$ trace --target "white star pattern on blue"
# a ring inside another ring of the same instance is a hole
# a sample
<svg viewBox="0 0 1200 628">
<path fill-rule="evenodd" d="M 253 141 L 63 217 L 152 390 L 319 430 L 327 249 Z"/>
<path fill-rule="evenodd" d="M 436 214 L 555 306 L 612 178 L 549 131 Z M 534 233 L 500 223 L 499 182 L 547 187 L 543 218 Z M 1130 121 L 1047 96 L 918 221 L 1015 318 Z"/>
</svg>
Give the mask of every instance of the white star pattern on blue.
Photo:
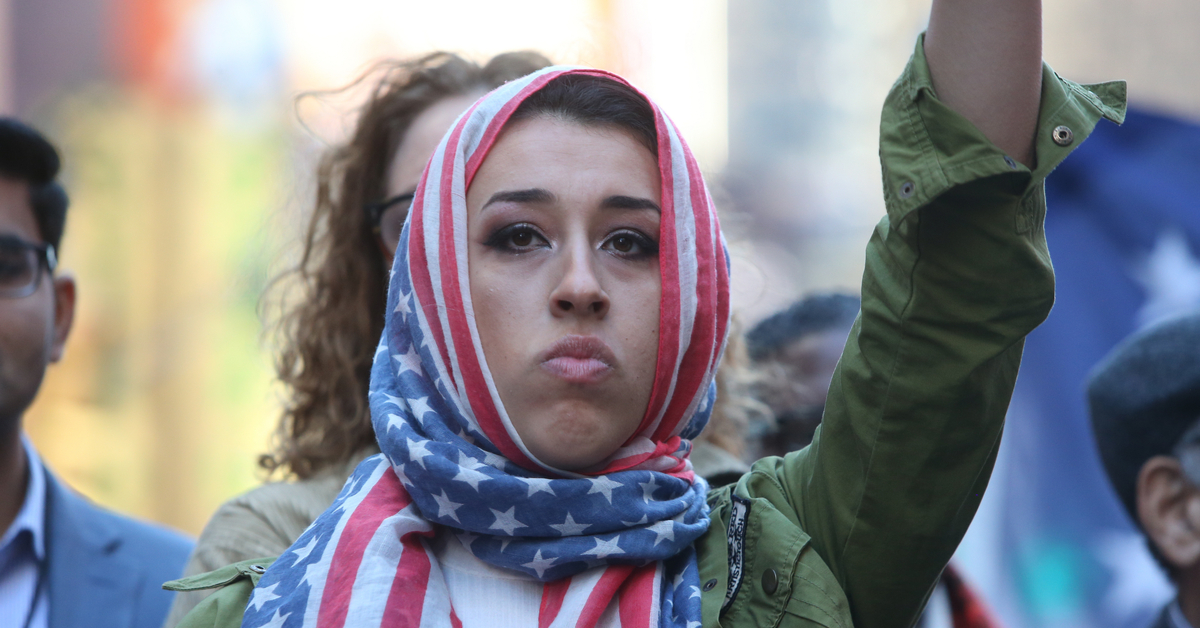
<svg viewBox="0 0 1200 628">
<path fill-rule="evenodd" d="M 491 452 L 484 451 L 485 463 L 497 469 L 504 469 L 507 465 L 507 460 L 504 458 Z"/>
<path fill-rule="evenodd" d="M 538 578 L 542 577 L 544 572 L 553 565 L 557 560 L 552 558 L 544 559 L 543 560 L 540 548 L 536 553 L 532 561 L 528 563 L 524 563 L 522 566 L 532 569 L 536 572 Z"/>
<path fill-rule="evenodd" d="M 576 536 L 583 532 L 586 528 L 590 527 L 590 524 L 584 524 L 576 523 L 569 511 L 563 524 L 551 524 L 550 527 L 556 530 L 563 536 Z"/>
<path fill-rule="evenodd" d="M 274 614 L 262 628 L 282 628 L 286 620 L 292 613 L 281 614 L 279 609 L 277 608 Z"/>
<path fill-rule="evenodd" d="M 1159 234 L 1153 249 L 1139 266 L 1135 268 L 1133 274 L 1146 292 L 1146 299 L 1137 315 L 1140 326 L 1145 327 L 1173 316 L 1192 311 L 1200 307 L 1200 257 L 1193 253 L 1184 233 L 1177 229 L 1169 229 Z"/>
<path fill-rule="evenodd" d="M 256 610 L 261 610 L 262 604 L 281 597 L 275 593 L 275 589 L 279 586 L 278 582 L 267 587 L 258 587 L 253 590 L 251 598 L 248 605 Z"/>
<path fill-rule="evenodd" d="M 479 483 L 488 479 L 488 476 L 475 470 L 464 467 L 459 467 L 457 474 L 451 479 L 454 481 L 460 481 L 468 484 L 478 492 Z"/>
<path fill-rule="evenodd" d="M 397 304 L 393 312 L 398 313 L 404 316 L 407 316 L 412 313 L 409 305 L 409 294 L 400 294 L 397 300 Z"/>
<path fill-rule="evenodd" d="M 393 468 L 394 473 L 403 485 L 408 486 L 412 484 L 412 482 L 405 472 L 403 466 L 398 465 Z"/>
<path fill-rule="evenodd" d="M 550 480 L 538 478 L 527 478 L 523 480 L 529 485 L 527 497 L 531 497 L 537 493 L 542 492 L 548 493 L 552 496 L 556 496 L 550 485 Z"/>
<path fill-rule="evenodd" d="M 608 540 L 595 539 L 596 547 L 582 553 L 586 555 L 596 556 L 600 558 L 605 558 L 614 555 L 626 553 L 618 545 L 619 537 L 614 537 Z"/>
<path fill-rule="evenodd" d="M 410 459 L 424 468 L 426 468 L 425 459 L 433 455 L 427 447 L 424 442 L 420 442 L 409 439 L 407 440 L 409 455 Z"/>
<path fill-rule="evenodd" d="M 621 522 L 627 527 L 636 527 L 644 525 L 649 522 L 647 515 L 643 514 L 642 518 L 636 521 L 629 522 L 625 521 Z"/>
<path fill-rule="evenodd" d="M 438 506 L 438 518 L 448 516 L 458 522 L 459 520 L 456 511 L 463 506 L 463 504 L 454 502 L 448 498 L 444 490 L 440 494 L 433 497 Z"/>
<path fill-rule="evenodd" d="M 392 355 L 393 359 L 399 364 L 399 370 L 397 375 L 402 375 L 407 372 L 421 373 L 421 360 L 419 354 L 414 346 L 410 346 L 408 351 L 404 354 Z"/>
<path fill-rule="evenodd" d="M 592 484 L 587 494 L 603 494 L 610 504 L 613 502 L 612 490 L 623 486 L 620 483 L 603 476 L 592 478 Z"/>
<path fill-rule="evenodd" d="M 661 541 L 674 541 L 674 525 L 672 521 L 664 521 L 648 528 L 656 533 L 656 538 L 653 545 L 658 545 Z"/>
<path fill-rule="evenodd" d="M 644 483 L 639 483 L 639 485 L 643 491 L 643 500 L 647 503 L 654 500 L 653 493 L 660 487 L 652 476 L 649 481 Z"/>
<path fill-rule="evenodd" d="M 427 403 L 428 397 L 423 397 L 411 401 L 409 405 L 414 416 L 419 419 L 428 413 L 433 411 Z"/>
<path fill-rule="evenodd" d="M 295 562 L 299 562 L 307 558 L 316 545 L 317 539 L 315 535 L 309 538 L 309 542 L 304 546 L 293 549 L 291 553 L 296 556 Z"/>
<path fill-rule="evenodd" d="M 460 451 L 458 454 L 458 465 L 470 470 L 476 470 L 488 466 Z"/>
<path fill-rule="evenodd" d="M 503 512 L 495 509 L 489 509 L 495 517 L 495 522 L 489 527 L 492 529 L 501 530 L 505 532 L 507 536 L 512 536 L 516 528 L 521 527 L 527 527 L 515 518 L 514 512 L 516 507 L 514 506 Z"/>
<path fill-rule="evenodd" d="M 407 403 L 401 398 L 393 396 L 385 392 L 376 393 L 383 395 L 386 399 L 384 403 L 393 405 L 401 412 L 405 411 L 408 407 Z"/>
<path fill-rule="evenodd" d="M 311 585 L 321 581 L 324 577 L 326 571 L 326 567 L 318 563 L 314 563 L 306 566 L 303 578 L 300 581 Z"/>
</svg>

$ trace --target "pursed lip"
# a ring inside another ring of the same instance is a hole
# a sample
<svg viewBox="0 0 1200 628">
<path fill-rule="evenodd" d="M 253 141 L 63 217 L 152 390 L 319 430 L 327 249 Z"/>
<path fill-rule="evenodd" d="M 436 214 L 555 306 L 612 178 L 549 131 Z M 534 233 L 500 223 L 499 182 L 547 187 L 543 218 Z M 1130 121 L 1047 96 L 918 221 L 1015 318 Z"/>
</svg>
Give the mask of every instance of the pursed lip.
<svg viewBox="0 0 1200 628">
<path fill-rule="evenodd" d="M 552 375 L 574 384 L 596 384 L 606 379 L 615 370 L 616 358 L 609 346 L 596 336 L 569 335 L 560 339 L 540 355 L 540 366 Z"/>
</svg>

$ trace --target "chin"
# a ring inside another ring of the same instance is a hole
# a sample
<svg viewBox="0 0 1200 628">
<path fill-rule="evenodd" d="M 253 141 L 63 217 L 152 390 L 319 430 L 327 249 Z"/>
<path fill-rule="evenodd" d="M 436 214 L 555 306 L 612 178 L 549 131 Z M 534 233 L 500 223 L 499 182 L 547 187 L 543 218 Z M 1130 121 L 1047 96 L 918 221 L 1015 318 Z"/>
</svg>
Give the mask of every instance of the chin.
<svg viewBox="0 0 1200 628">
<path fill-rule="evenodd" d="M 604 413 L 596 412 L 594 408 L 589 412 L 581 412 L 579 408 L 569 409 L 556 408 L 546 420 L 538 421 L 535 417 L 525 425 L 533 430 L 532 438 L 526 438 L 526 445 L 537 458 L 547 465 L 566 470 L 577 470 L 587 468 L 602 462 L 620 447 L 628 436 L 613 432 L 613 427 L 616 419 Z"/>
</svg>

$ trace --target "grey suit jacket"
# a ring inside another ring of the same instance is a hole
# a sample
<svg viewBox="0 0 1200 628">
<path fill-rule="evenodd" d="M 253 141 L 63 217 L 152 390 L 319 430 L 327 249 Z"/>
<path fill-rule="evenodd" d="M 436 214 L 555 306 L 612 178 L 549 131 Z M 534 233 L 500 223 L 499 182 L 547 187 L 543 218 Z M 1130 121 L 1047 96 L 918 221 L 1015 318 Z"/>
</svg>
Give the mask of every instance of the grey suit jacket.
<svg viewBox="0 0 1200 628">
<path fill-rule="evenodd" d="M 48 628 L 159 628 L 172 601 L 172 593 L 160 589 L 163 582 L 180 576 L 192 546 L 190 539 L 165 528 L 133 520 L 97 506 L 67 488 L 47 468 L 46 523 L 47 581 L 49 600 Z"/>
</svg>

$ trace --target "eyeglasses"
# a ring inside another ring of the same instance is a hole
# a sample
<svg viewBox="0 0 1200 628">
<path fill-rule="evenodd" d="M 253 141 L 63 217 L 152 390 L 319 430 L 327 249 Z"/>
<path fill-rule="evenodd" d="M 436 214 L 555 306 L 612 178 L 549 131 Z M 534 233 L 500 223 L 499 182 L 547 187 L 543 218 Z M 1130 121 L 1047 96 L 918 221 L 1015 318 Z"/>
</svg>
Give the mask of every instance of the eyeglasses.
<svg viewBox="0 0 1200 628">
<path fill-rule="evenodd" d="M 0 298 L 20 298 L 28 296 L 36 291 L 43 267 L 48 273 L 54 273 L 57 263 L 54 247 L 48 244 L 35 244 L 11 235 L 0 235 Z"/>
<path fill-rule="evenodd" d="M 372 231 L 392 253 L 396 250 L 401 230 L 414 198 L 414 193 L 407 193 L 392 197 L 384 201 L 366 204 L 365 208 Z"/>
</svg>

